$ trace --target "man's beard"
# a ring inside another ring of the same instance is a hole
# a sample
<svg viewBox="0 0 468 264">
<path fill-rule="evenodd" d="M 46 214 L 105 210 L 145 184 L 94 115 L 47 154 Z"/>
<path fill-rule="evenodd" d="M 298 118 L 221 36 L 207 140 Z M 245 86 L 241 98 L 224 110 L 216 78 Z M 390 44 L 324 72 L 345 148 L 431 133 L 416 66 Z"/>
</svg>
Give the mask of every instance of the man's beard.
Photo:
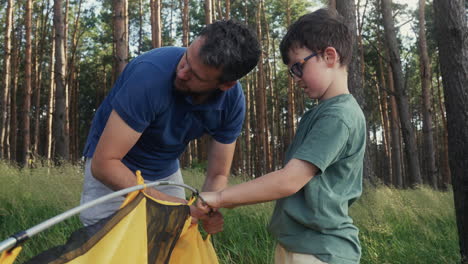
<svg viewBox="0 0 468 264">
<path fill-rule="evenodd" d="M 186 96 L 199 97 L 204 97 L 208 96 L 209 97 L 212 95 L 218 94 L 221 90 L 218 88 L 214 88 L 209 90 L 203 91 L 194 91 L 187 86 L 184 82 L 176 78 L 175 77 L 173 86 L 174 86 L 176 91 Z"/>
</svg>

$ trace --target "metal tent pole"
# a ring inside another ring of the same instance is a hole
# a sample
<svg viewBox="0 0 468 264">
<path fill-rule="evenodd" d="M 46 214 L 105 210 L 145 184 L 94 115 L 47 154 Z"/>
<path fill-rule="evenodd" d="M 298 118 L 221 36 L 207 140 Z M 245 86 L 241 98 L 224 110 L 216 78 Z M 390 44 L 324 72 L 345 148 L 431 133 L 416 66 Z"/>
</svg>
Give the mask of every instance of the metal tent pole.
<svg viewBox="0 0 468 264">
<path fill-rule="evenodd" d="M 192 187 L 185 184 L 176 183 L 171 181 L 161 181 L 157 182 L 153 182 L 148 184 L 134 186 L 117 191 L 81 205 L 64 212 L 24 231 L 22 231 L 11 236 L 5 240 L 0 243 L 0 253 L 1 253 L 12 248 L 17 244 L 24 241 L 33 236 L 49 228 L 54 225 L 63 221 L 87 209 L 102 203 L 110 199 L 118 197 L 129 193 L 134 191 L 143 189 L 146 187 L 150 187 L 166 185 L 173 185 L 183 187 L 191 191 L 198 196 L 198 190 Z"/>
</svg>

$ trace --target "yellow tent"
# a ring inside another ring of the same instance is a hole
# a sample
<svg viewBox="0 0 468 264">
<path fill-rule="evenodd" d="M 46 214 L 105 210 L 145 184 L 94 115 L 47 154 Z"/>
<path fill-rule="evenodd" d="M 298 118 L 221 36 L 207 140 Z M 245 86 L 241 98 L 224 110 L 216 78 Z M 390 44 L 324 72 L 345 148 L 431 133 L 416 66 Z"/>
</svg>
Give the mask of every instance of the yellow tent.
<svg viewBox="0 0 468 264">
<path fill-rule="evenodd" d="M 196 224 L 191 224 L 190 208 L 186 205 L 172 203 L 155 199 L 145 194 L 144 190 L 137 190 L 128 195 L 120 210 L 109 219 L 105 219 L 106 223 L 101 225 L 97 230 L 93 226 L 85 227 L 73 233 L 66 244 L 46 251 L 36 256 L 27 262 L 36 264 L 41 263 L 57 264 L 62 263 L 71 263 L 75 264 L 94 263 L 102 264 L 111 263 L 116 264 L 143 263 L 147 264 L 164 263 L 174 264 L 185 263 L 203 264 L 218 263 L 216 254 L 209 238 L 203 239 Z M 4 252 L 0 258 L 0 264 L 12 264 L 21 249 L 19 245 Z M 141 176 L 138 182 L 142 182 Z M 193 197 L 190 202 L 194 201 Z"/>
</svg>

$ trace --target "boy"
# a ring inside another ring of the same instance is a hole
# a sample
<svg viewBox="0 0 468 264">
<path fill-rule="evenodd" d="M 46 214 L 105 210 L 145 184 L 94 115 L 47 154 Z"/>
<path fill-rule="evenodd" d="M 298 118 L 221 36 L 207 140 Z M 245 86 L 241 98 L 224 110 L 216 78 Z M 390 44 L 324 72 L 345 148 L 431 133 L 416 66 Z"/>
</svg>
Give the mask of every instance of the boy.
<svg viewBox="0 0 468 264">
<path fill-rule="evenodd" d="M 357 102 L 347 89 L 347 70 L 352 54 L 352 34 L 336 11 L 322 9 L 303 16 L 290 27 L 280 46 L 283 61 L 288 67 L 290 73 L 309 98 L 318 99 L 319 103 L 303 115 L 294 139 L 286 154 L 284 168 L 247 182 L 227 188 L 219 192 L 205 192 L 201 195 L 206 204 L 200 206 L 206 211 L 210 210 L 208 206 L 213 208 L 232 207 L 269 201 L 278 199 L 268 228 L 278 241 L 275 253 L 275 263 L 359 263 L 361 251 L 357 228 L 348 214 L 348 208 L 362 193 L 362 174 L 366 135 L 365 118 Z"/>
</svg>

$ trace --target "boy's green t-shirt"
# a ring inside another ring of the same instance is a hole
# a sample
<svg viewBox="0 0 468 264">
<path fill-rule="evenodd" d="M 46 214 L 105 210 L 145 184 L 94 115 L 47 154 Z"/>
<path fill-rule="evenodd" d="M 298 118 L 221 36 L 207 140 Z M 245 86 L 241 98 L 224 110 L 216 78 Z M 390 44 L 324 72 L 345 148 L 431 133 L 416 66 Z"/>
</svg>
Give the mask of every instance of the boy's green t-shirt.
<svg viewBox="0 0 468 264">
<path fill-rule="evenodd" d="M 361 251 L 357 228 L 348 214 L 348 208 L 362 193 L 362 182 L 363 160 L 366 142 L 366 131 L 365 118 L 362 111 L 357 102 L 351 94 L 344 94 L 322 101 L 304 114 L 298 127 L 295 137 L 286 154 L 285 163 L 294 158 L 306 161 L 315 165 L 320 171 L 300 190 L 291 196 L 278 200 L 270 224 L 269 229 L 283 247 L 292 252 L 314 255 L 322 261 L 330 263 L 359 263 Z"/>
</svg>

